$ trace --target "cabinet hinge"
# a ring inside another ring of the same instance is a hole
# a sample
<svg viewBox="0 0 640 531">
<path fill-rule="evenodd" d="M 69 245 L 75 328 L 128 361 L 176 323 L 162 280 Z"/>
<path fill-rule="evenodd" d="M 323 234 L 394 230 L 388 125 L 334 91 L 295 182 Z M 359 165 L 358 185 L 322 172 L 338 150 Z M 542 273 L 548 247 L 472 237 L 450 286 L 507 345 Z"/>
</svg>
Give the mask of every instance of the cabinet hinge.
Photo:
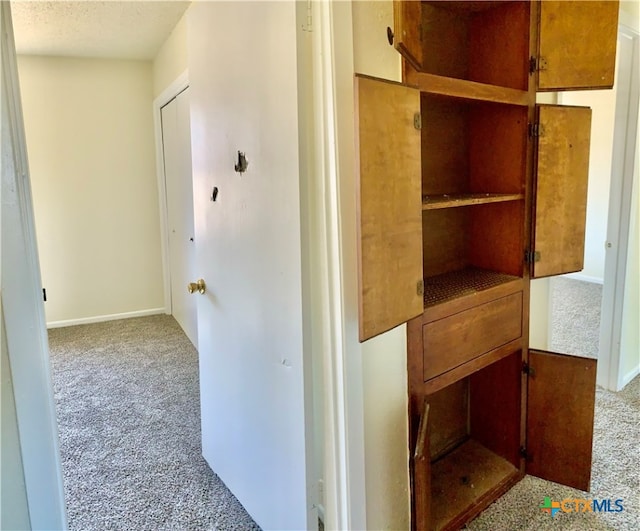
<svg viewBox="0 0 640 531">
<path fill-rule="evenodd" d="M 417 282 L 416 287 L 417 295 L 422 296 L 420 297 L 424 296 L 424 282 L 422 279 Z"/>
<path fill-rule="evenodd" d="M 522 372 L 533 378 L 535 378 L 535 371 L 527 362 L 523 362 L 522 367 Z"/>
<path fill-rule="evenodd" d="M 414 125 L 415 129 L 420 130 L 422 129 L 422 122 L 421 113 L 415 113 L 414 116 Z"/>
<path fill-rule="evenodd" d="M 547 59 L 544 57 L 539 57 L 537 63 L 537 67 L 538 71 L 542 71 L 547 69 Z"/>
<path fill-rule="evenodd" d="M 541 252 L 537 251 L 526 250 L 524 253 L 524 257 L 525 263 L 532 264 L 530 263 L 539 262 L 541 259 Z"/>
<path fill-rule="evenodd" d="M 532 457 L 527 451 L 526 447 L 522 446 L 521 446 L 519 450 L 519 453 L 521 457 L 528 461 L 531 461 Z"/>
<path fill-rule="evenodd" d="M 529 73 L 532 74 L 538 71 L 547 70 L 547 62 L 546 58 L 542 57 L 535 58 L 537 57 L 531 55 L 529 62 Z"/>
<path fill-rule="evenodd" d="M 540 137 L 544 136 L 544 126 L 539 123 L 529 123 L 528 127 L 529 131 L 529 137 L 534 138 Z"/>
</svg>

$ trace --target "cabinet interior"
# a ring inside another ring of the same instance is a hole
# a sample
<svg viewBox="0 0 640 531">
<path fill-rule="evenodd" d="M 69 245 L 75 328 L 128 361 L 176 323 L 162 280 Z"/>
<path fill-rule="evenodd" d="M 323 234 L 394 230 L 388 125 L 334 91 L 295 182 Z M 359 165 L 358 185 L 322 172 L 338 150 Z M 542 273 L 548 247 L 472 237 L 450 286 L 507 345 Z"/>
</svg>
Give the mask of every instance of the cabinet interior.
<svg viewBox="0 0 640 531">
<path fill-rule="evenodd" d="M 520 476 L 519 433 L 521 409 L 521 351 L 517 351 L 477 372 L 426 397 L 429 405 L 429 439 L 432 529 L 440 529 L 450 524 L 465 509 L 473 506 L 485 497 L 515 480 Z"/>
<path fill-rule="evenodd" d="M 421 98 L 422 127 L 421 131 L 423 203 L 440 195 L 491 194 L 515 195 L 524 193 L 524 178 L 527 143 L 527 108 L 523 106 L 476 101 L 431 94 L 423 92 Z"/>
<path fill-rule="evenodd" d="M 422 155 L 423 247 L 423 271 L 425 279 L 425 307 L 447 301 L 474 290 L 484 289 L 512 280 L 511 276 L 522 276 L 522 247 L 524 224 L 524 198 L 527 140 L 527 107 L 483 102 L 421 93 L 422 128 L 421 133 Z"/>
<path fill-rule="evenodd" d="M 505 2 L 501 1 L 455 2 L 436 1 L 422 3 L 422 40 L 423 72 L 523 90 L 527 90 L 528 78 L 529 18 L 529 2 Z"/>
</svg>

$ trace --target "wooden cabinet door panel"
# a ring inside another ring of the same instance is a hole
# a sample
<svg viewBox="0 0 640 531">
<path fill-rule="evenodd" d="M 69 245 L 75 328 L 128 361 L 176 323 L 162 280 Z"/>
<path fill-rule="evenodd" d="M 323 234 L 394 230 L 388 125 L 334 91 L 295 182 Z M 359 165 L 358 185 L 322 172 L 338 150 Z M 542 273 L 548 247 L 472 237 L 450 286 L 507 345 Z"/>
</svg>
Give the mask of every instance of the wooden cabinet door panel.
<svg viewBox="0 0 640 531">
<path fill-rule="evenodd" d="M 394 47 L 416 70 L 421 71 L 423 63 L 422 24 L 422 6 L 420 1 L 394 0 Z"/>
<path fill-rule="evenodd" d="M 548 105 L 539 105 L 537 110 L 539 125 L 539 133 L 537 149 L 537 163 L 533 242 L 535 251 L 539 252 L 539 259 L 533 262 L 532 277 L 536 278 L 578 271 L 583 268 L 590 138 L 591 120 L 591 108 Z"/>
<path fill-rule="evenodd" d="M 614 81 L 615 59 L 617 40 L 618 1 L 596 1 L 542 0 L 540 8 L 539 31 L 539 62 L 538 89 L 542 91 L 599 88 L 612 88 Z"/>
<path fill-rule="evenodd" d="M 528 380 L 527 425 L 527 455 L 526 473 L 582 490 L 588 491 L 591 471 L 596 372 L 597 360 L 540 351 L 529 351 L 530 374 Z"/>
<path fill-rule="evenodd" d="M 428 531 L 432 528 L 430 526 L 431 514 L 431 461 L 429 431 L 430 426 L 429 417 L 429 411 L 430 407 L 425 398 L 423 410 L 420 420 L 416 444 L 413 459 L 413 485 L 415 517 L 415 531 Z"/>
<path fill-rule="evenodd" d="M 423 268 L 422 261 L 421 151 L 421 131 L 414 126 L 415 115 L 421 111 L 419 91 L 400 84 L 362 76 L 356 76 L 356 103 L 358 200 L 359 328 L 361 342 L 386 331 L 422 313 L 424 306 L 422 291 Z"/>
</svg>

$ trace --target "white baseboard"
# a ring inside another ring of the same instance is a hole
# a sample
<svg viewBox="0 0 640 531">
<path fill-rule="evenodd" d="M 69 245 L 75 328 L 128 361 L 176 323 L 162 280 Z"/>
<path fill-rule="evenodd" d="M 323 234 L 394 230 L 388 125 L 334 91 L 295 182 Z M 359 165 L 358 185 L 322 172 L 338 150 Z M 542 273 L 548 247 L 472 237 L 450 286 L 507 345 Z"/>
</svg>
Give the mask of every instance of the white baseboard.
<svg viewBox="0 0 640 531">
<path fill-rule="evenodd" d="M 117 314 L 105 315 L 83 318 L 66 320 L 47 322 L 47 329 L 72 326 L 78 325 L 104 322 L 116 320 L 155 315 L 166 313 L 165 308 L 156 308 L 154 309 L 142 310 Z"/>
<path fill-rule="evenodd" d="M 596 277 L 585 275 L 581 273 L 572 273 L 564 275 L 564 277 L 587 282 L 594 283 L 602 285 L 604 282 L 603 278 Z"/>
<path fill-rule="evenodd" d="M 637 376 L 640 374 L 640 365 L 638 366 L 637 366 L 631 371 L 624 375 L 621 382 L 620 391 Z"/>
</svg>

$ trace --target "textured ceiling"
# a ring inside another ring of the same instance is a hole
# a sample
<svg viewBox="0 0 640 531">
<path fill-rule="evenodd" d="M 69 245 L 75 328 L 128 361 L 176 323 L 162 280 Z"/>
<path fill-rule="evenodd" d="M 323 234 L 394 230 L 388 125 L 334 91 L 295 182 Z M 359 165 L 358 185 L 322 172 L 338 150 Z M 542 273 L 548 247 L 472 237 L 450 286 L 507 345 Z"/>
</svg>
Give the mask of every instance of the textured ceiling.
<svg viewBox="0 0 640 531">
<path fill-rule="evenodd" d="M 45 2 L 28 0 L 11 1 L 16 48 L 18 54 L 138 59 L 153 59 L 162 45 L 189 5 L 188 1 L 148 1 L 144 0 L 126 1 L 66 1 L 62 0 Z"/>
</svg>

